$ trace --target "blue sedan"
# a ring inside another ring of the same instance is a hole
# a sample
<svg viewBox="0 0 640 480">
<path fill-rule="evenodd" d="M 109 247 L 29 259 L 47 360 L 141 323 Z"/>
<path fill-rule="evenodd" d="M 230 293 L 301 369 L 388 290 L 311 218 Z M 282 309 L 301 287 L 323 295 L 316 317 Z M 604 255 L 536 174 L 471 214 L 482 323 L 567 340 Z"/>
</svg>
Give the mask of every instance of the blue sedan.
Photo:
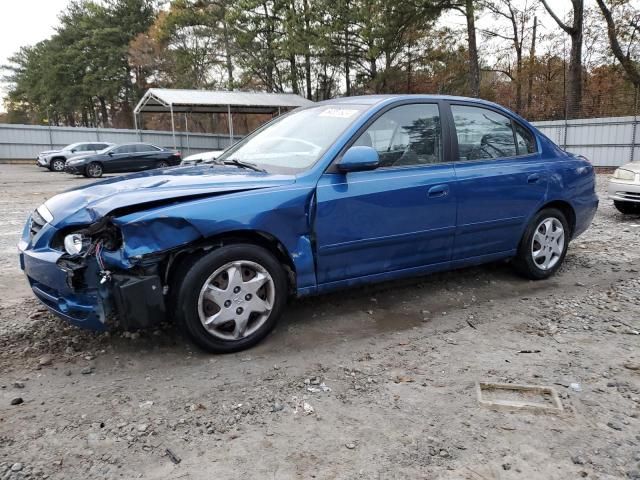
<svg viewBox="0 0 640 480">
<path fill-rule="evenodd" d="M 233 352 L 253 346 L 273 329 L 289 298 L 506 259 L 524 276 L 536 280 L 548 278 L 560 269 L 570 242 L 588 228 L 598 207 L 593 166 L 586 159 L 563 151 L 526 121 L 499 105 L 475 99 L 442 96 L 408 95 L 351 97 L 322 102 L 275 119 L 209 162 L 194 166 L 160 169 L 106 180 L 59 194 L 36 209 L 27 222 L 19 245 L 21 265 L 36 296 L 53 312 L 77 326 L 100 330 L 118 324 L 124 328 L 143 328 L 173 318 L 199 346 L 213 352 Z"/>
</svg>

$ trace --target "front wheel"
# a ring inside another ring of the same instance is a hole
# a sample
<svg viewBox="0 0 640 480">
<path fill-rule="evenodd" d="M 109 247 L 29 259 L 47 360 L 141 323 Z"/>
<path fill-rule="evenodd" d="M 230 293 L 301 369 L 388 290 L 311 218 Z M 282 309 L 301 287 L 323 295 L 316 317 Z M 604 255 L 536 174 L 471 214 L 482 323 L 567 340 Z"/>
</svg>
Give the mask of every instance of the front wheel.
<svg viewBox="0 0 640 480">
<path fill-rule="evenodd" d="M 565 257 L 569 243 L 570 231 L 565 215 L 559 210 L 552 208 L 548 208 L 537 213 L 531 221 L 522 237 L 514 263 L 517 270 L 526 277 L 535 280 L 545 279 L 553 275 L 560 267 Z"/>
<path fill-rule="evenodd" d="M 285 271 L 275 257 L 268 251 L 261 247 L 249 244 L 236 244 L 221 247 L 182 266 L 175 275 L 174 290 L 175 294 L 174 301 L 176 317 L 196 344 L 208 351 L 216 353 L 228 353 L 250 348 L 262 340 L 274 327 L 283 310 L 287 296 L 287 283 Z"/>
<path fill-rule="evenodd" d="M 101 164 L 96 162 L 92 162 L 86 167 L 85 172 L 85 176 L 91 178 L 98 178 L 102 176 L 103 172 L 103 168 Z"/>
<path fill-rule="evenodd" d="M 50 163 L 50 170 L 56 172 L 60 172 L 64 171 L 65 165 L 65 161 L 66 160 L 57 158 L 58 159 L 52 159 Z"/>
<path fill-rule="evenodd" d="M 640 203 L 627 202 L 621 201 L 614 201 L 614 205 L 619 212 L 623 214 L 640 214 Z"/>
</svg>

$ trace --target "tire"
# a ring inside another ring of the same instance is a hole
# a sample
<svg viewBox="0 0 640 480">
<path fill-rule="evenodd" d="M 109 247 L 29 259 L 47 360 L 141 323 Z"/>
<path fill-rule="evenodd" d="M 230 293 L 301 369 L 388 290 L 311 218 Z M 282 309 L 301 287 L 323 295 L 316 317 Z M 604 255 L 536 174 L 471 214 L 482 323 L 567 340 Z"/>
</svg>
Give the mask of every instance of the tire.
<svg viewBox="0 0 640 480">
<path fill-rule="evenodd" d="M 534 280 L 542 280 L 550 277 L 560 268 L 566 255 L 571 233 L 566 217 L 561 211 L 553 208 L 547 208 L 538 212 L 530 222 L 521 240 L 516 257 L 513 263 L 518 272 L 527 278 Z"/>
<path fill-rule="evenodd" d="M 89 178 L 100 178 L 103 174 L 103 168 L 101 164 L 97 162 L 91 162 L 90 164 L 86 166 L 85 171 L 85 176 Z"/>
<path fill-rule="evenodd" d="M 244 350 L 257 344 L 273 329 L 286 304 L 288 286 L 285 272 L 278 260 L 267 249 L 251 244 L 231 244 L 219 248 L 182 264 L 174 275 L 172 303 L 175 317 L 191 339 L 200 347 L 212 353 L 229 353 Z M 261 288 L 255 288 L 263 281 Z"/>
<path fill-rule="evenodd" d="M 60 172 L 64 171 L 66 161 L 62 158 L 55 158 L 50 161 L 49 169 L 54 172 Z"/>
<path fill-rule="evenodd" d="M 170 164 L 166 161 L 162 160 L 157 163 L 156 168 L 160 169 L 160 168 L 164 169 L 165 168 L 169 168 L 170 166 Z"/>
<path fill-rule="evenodd" d="M 614 206 L 620 213 L 625 214 L 640 214 L 640 203 L 627 202 L 621 201 L 614 201 Z"/>
</svg>

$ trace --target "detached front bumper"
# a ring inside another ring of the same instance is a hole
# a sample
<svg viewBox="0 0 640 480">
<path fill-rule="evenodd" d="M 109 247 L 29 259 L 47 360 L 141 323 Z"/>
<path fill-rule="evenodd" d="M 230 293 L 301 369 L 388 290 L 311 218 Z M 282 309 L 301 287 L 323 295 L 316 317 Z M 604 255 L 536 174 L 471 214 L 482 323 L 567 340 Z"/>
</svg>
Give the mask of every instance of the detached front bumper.
<svg viewBox="0 0 640 480">
<path fill-rule="evenodd" d="M 72 290 L 67 281 L 67 274 L 56 263 L 63 253 L 52 250 L 39 251 L 28 249 L 26 242 L 22 241 L 18 245 L 20 252 L 20 265 L 24 272 L 35 296 L 53 313 L 72 324 L 84 328 L 101 331 L 106 329 L 106 313 L 103 301 L 97 288 L 87 288 L 80 292 Z"/>
<path fill-rule="evenodd" d="M 100 331 L 106 330 L 116 321 L 125 328 L 145 328 L 164 321 L 166 316 L 164 289 L 155 264 L 137 268 L 135 273 L 107 266 L 111 271 L 107 277 L 102 275 L 95 256 L 89 256 L 82 262 L 66 255 L 61 251 L 50 248 L 51 240 L 58 233 L 57 229 L 47 223 L 42 226 L 40 230 L 32 234 L 33 224 L 30 218 L 18 245 L 20 265 L 25 274 L 34 294 L 48 309 L 61 318 L 78 327 Z"/>
<path fill-rule="evenodd" d="M 640 182 L 630 182 L 610 180 L 608 187 L 608 195 L 611 200 L 625 202 L 640 203 Z"/>
</svg>

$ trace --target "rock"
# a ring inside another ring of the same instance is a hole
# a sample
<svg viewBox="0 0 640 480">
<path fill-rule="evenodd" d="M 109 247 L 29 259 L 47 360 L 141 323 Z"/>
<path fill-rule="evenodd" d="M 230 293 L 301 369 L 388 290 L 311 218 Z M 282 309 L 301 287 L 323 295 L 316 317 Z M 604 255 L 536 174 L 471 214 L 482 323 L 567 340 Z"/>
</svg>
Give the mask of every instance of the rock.
<svg viewBox="0 0 640 480">
<path fill-rule="evenodd" d="M 284 405 L 278 402 L 275 402 L 272 406 L 271 411 L 274 412 L 278 412 L 283 410 L 284 409 Z"/>
<path fill-rule="evenodd" d="M 19 389 L 23 389 L 25 386 L 24 382 L 18 381 L 17 381 L 13 383 L 13 387 Z"/>
<path fill-rule="evenodd" d="M 148 428 L 148 425 L 146 424 L 140 424 L 137 426 L 137 430 L 140 432 L 146 432 Z"/>
<path fill-rule="evenodd" d="M 640 363 L 634 362 L 625 362 L 623 366 L 628 369 L 631 370 L 636 371 L 640 371 Z"/>
<path fill-rule="evenodd" d="M 86 366 L 88 367 L 84 367 L 81 371 L 81 373 L 86 375 L 91 374 L 94 372 L 94 368 L 90 366 Z"/>
<path fill-rule="evenodd" d="M 439 456 L 443 458 L 448 458 L 450 456 L 448 451 L 441 449 L 439 452 Z"/>
<path fill-rule="evenodd" d="M 51 355 L 45 354 L 40 357 L 38 362 L 40 366 L 48 366 L 52 364 L 53 363 L 53 359 Z"/>
<path fill-rule="evenodd" d="M 619 431 L 623 429 L 622 425 L 615 421 L 609 421 L 606 425 L 613 429 Z"/>
<path fill-rule="evenodd" d="M 355 443 L 350 442 L 350 443 L 345 444 L 345 447 L 348 449 L 355 449 L 356 446 Z"/>
<path fill-rule="evenodd" d="M 571 389 L 572 390 L 576 392 L 581 392 L 582 390 L 582 388 L 580 384 L 578 383 L 571 383 L 569 386 Z"/>
<path fill-rule="evenodd" d="M 22 470 L 23 468 L 23 464 L 18 462 L 15 462 L 11 467 L 11 471 L 14 472 L 18 472 Z"/>
<path fill-rule="evenodd" d="M 587 462 L 586 461 L 581 455 L 575 455 L 571 457 L 572 462 L 577 465 L 583 465 Z"/>
<path fill-rule="evenodd" d="M 17 398 L 13 398 L 10 403 L 12 405 L 18 405 L 23 403 L 24 402 L 22 398 L 20 397 L 15 397 Z"/>
<path fill-rule="evenodd" d="M 503 470 L 507 471 L 511 470 L 511 464 L 507 463 L 506 463 L 502 464 L 502 466 Z"/>
</svg>

